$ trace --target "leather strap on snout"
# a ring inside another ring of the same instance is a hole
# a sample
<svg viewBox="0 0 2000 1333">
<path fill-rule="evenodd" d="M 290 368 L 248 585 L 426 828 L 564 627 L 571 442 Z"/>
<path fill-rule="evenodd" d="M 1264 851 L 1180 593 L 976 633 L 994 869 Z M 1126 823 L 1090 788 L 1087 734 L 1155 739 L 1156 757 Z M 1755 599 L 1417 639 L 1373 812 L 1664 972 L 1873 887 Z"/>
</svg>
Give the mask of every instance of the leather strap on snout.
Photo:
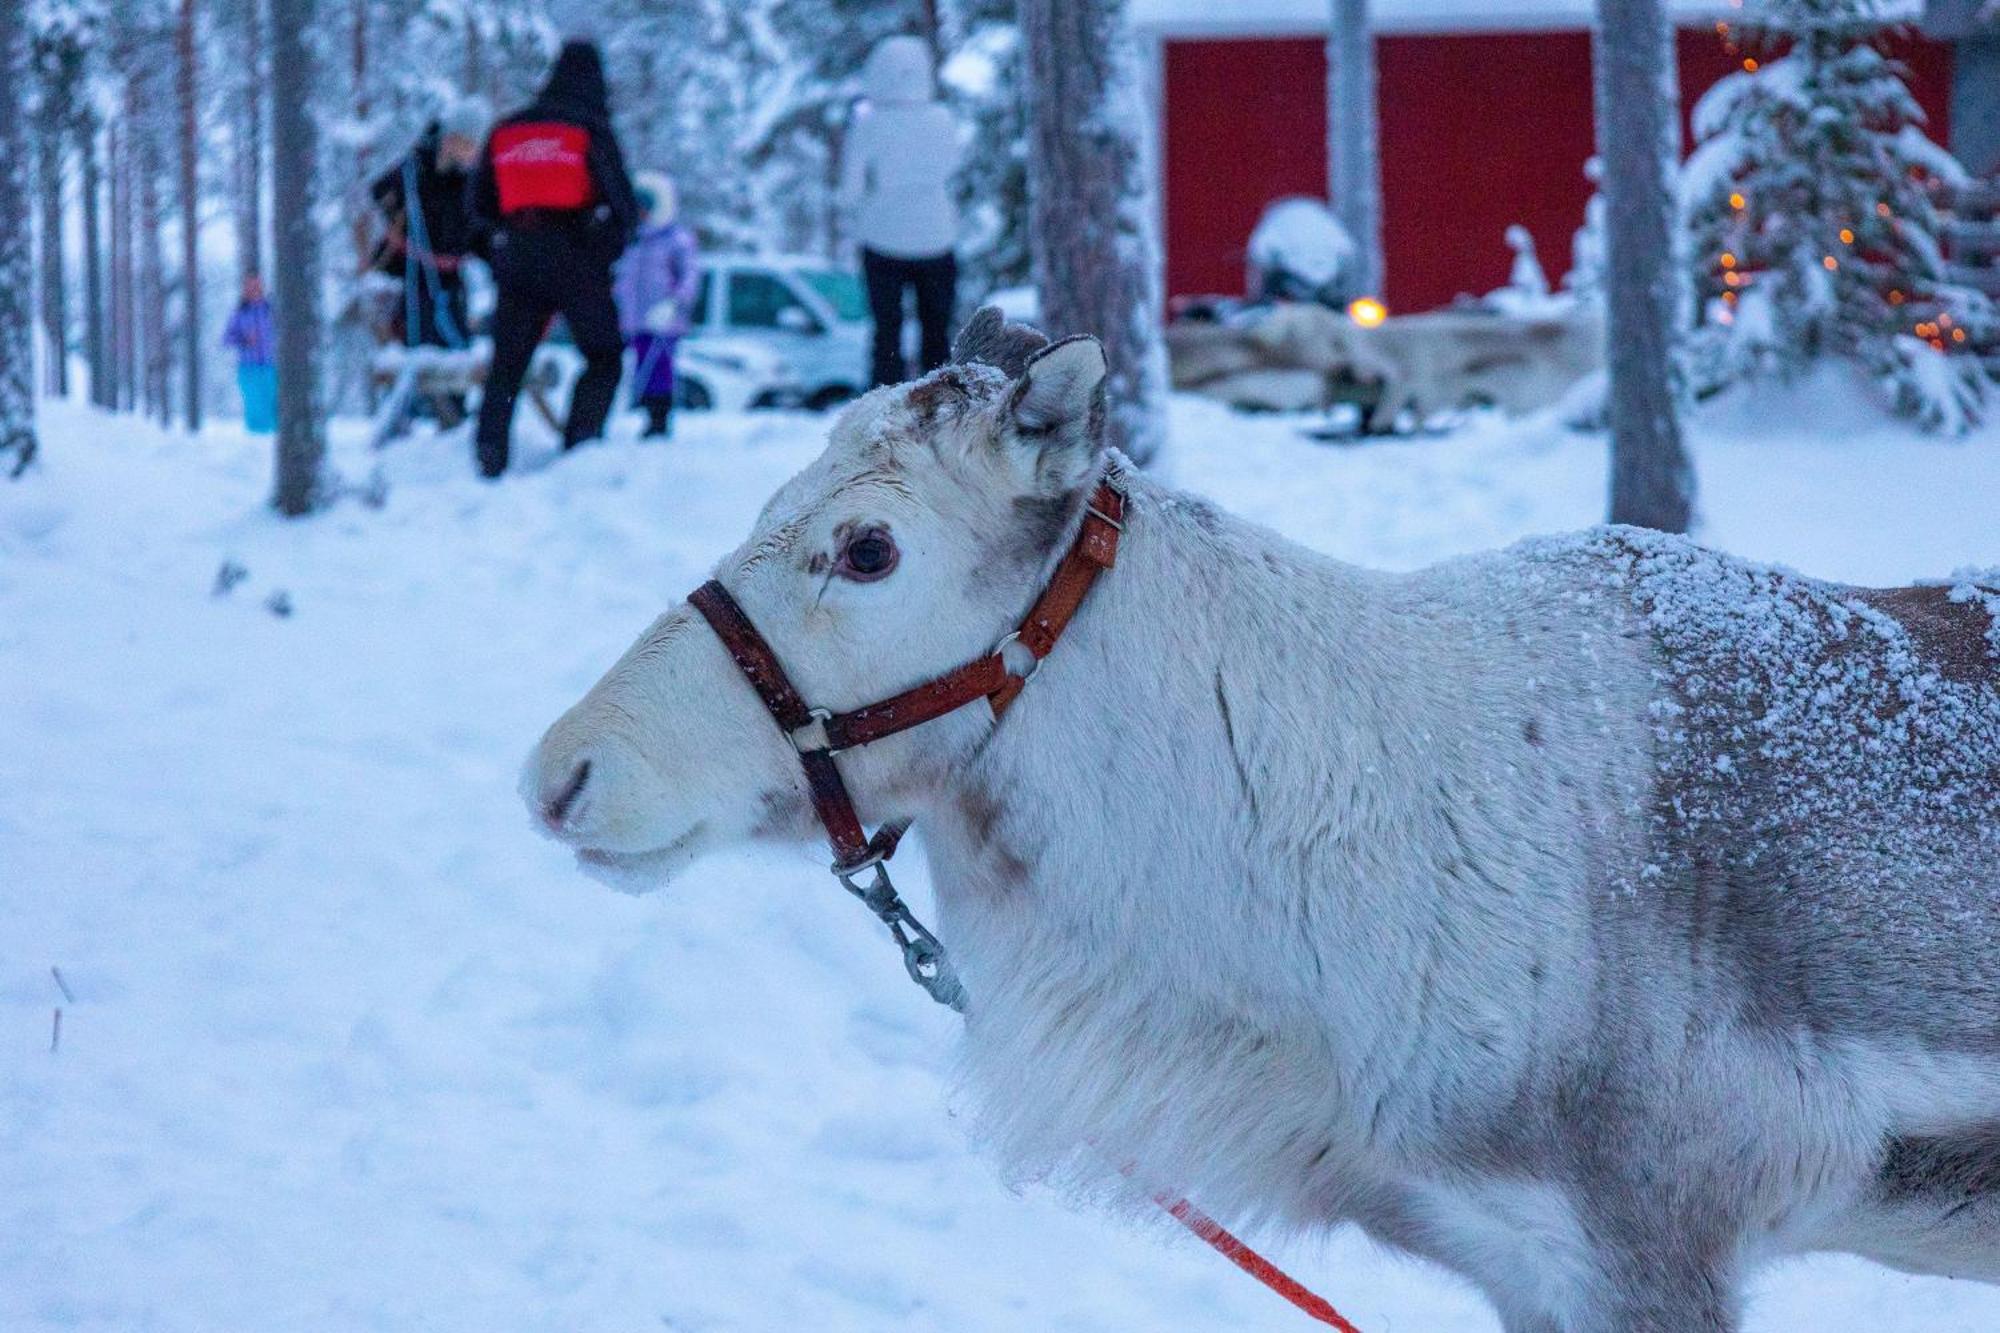
<svg viewBox="0 0 2000 1333">
<path fill-rule="evenodd" d="M 816 718 L 789 679 L 771 648 L 729 592 L 713 579 L 690 594 L 689 602 L 703 615 L 739 669 L 789 738 L 812 725 Z M 812 803 L 842 866 L 859 864 L 872 853 L 869 842 L 829 747 L 799 748 L 799 757 Z"/>
</svg>

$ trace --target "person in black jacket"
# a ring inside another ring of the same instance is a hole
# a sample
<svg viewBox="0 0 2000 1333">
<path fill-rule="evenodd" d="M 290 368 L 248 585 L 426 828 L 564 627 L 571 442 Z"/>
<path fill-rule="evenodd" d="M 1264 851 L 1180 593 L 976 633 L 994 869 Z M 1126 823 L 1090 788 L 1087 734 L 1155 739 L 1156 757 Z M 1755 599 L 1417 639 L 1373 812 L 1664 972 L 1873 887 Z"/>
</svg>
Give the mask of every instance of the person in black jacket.
<svg viewBox="0 0 2000 1333">
<path fill-rule="evenodd" d="M 469 332 L 462 262 L 475 251 L 476 235 L 466 196 L 470 170 L 477 161 L 491 115 L 485 101 L 468 97 L 456 103 L 428 127 L 408 154 L 373 182 L 370 193 L 385 222 L 385 232 L 374 253 L 370 267 L 403 283 L 403 298 L 391 320 L 405 346 L 465 347 Z"/>
<path fill-rule="evenodd" d="M 562 46 L 545 87 L 531 103 L 496 124 L 470 183 L 470 207 L 475 226 L 485 236 L 499 298 L 493 320 L 493 354 L 477 429 L 477 455 L 482 476 L 498 477 L 507 467 L 514 404 L 536 348 L 556 313 L 562 315 L 587 366 L 573 389 L 564 435 L 564 449 L 601 435 L 622 371 L 622 341 L 613 293 L 612 267 L 637 228 L 640 212 L 610 120 L 601 54 L 591 42 L 571 41 Z"/>
</svg>

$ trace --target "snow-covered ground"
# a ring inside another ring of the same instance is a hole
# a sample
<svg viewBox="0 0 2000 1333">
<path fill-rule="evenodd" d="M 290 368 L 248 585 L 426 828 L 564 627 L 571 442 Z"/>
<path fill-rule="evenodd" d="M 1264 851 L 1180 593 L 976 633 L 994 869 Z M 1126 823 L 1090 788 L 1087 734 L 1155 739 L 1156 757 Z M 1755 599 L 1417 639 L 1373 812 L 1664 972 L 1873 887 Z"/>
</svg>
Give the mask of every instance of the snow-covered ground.
<svg viewBox="0 0 2000 1333">
<path fill-rule="evenodd" d="M 659 609 L 696 583 L 777 482 L 813 455 L 826 423 L 806 417 L 687 416 L 671 446 L 617 442 L 487 489 L 473 482 L 462 442 L 413 440 L 386 454 L 390 500 L 287 525 L 264 510 L 269 448 L 222 427 L 195 439 L 52 407 L 43 470 L 0 491 L 0 1329 L 213 1330 L 1300 1330 L 1311 1325 L 1182 1233 L 1132 1230 L 999 1185 L 955 1129 L 945 1087 L 954 1022 L 910 987 L 877 925 L 826 878 L 818 849 L 718 856 L 665 894 L 634 900 L 599 889 L 529 830 L 513 786 L 526 747 Z M 1916 439 L 1824 384 L 1708 410 L 1697 429 L 1707 540 L 1854 582 L 1892 582 L 2000 561 L 2000 429 L 1958 443 Z M 1450 438 L 1339 449 L 1302 441 L 1297 423 L 1178 401 L 1171 476 L 1342 558 L 1398 567 L 1594 520 L 1602 505 L 1602 444 L 1547 423 L 1475 422 Z M 1829 1258 L 1776 1268 L 1758 1282 L 1750 1328 L 1976 1333 L 2000 1327 L 2000 1290 L 1914 1278 Z M 1369 1333 L 1491 1333 L 1497 1324 L 1455 1280 L 1345 1235 L 1274 1248 Z M 249 572 L 226 596 L 210 591 L 225 559 Z M 920 857 L 900 876 L 922 903 Z"/>
</svg>

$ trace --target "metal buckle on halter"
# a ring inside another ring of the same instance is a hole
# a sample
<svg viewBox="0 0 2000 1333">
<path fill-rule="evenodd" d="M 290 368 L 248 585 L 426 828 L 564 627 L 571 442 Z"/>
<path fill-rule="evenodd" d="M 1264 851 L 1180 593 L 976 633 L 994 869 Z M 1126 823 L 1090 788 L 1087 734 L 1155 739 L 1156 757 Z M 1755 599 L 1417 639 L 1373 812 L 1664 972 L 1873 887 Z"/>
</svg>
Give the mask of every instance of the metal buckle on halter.
<svg viewBox="0 0 2000 1333">
<path fill-rule="evenodd" d="M 801 754 L 817 751 L 833 752 L 833 748 L 826 730 L 826 724 L 833 716 L 830 710 L 823 708 L 813 708 L 809 710 L 810 721 L 805 725 L 787 733 L 796 750 Z"/>
<path fill-rule="evenodd" d="M 1035 654 L 1022 640 L 1021 631 L 1017 630 L 1008 633 L 995 647 L 994 654 L 1001 659 L 1002 665 L 1009 675 L 1024 683 L 1032 678 L 1041 666 L 1043 659 Z M 1029 663 L 1025 671 L 1016 671 L 1008 658 L 1006 650 L 1011 645 L 1016 645 L 1029 654 Z"/>
</svg>

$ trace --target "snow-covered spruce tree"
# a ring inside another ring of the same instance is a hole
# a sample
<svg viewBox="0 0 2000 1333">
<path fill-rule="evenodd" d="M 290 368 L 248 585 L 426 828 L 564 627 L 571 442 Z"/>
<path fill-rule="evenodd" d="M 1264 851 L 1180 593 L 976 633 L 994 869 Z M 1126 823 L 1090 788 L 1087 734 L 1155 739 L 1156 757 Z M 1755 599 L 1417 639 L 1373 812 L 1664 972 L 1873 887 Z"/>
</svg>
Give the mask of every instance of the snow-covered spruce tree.
<svg viewBox="0 0 2000 1333">
<path fill-rule="evenodd" d="M 1978 420 L 1988 388 L 1975 358 L 1949 354 L 1960 333 L 1993 317 L 1990 305 L 1978 293 L 1946 284 L 1932 190 L 1964 176 L 1958 164 L 1924 134 L 1922 111 L 1903 81 L 1901 68 L 1872 45 L 1888 24 L 1881 0 L 1766 0 L 1737 39 L 1763 55 L 1718 83 L 1694 109 L 1697 148 L 1683 172 L 1680 206 L 1706 318 L 1691 348 L 1690 368 L 1699 392 L 1765 374 L 1791 375 L 1821 356 L 1850 357 L 1888 387 L 1898 407 L 1928 428 L 1957 433 Z"/>
<path fill-rule="evenodd" d="M 1108 435 L 1111 443 L 1143 466 L 1157 454 L 1164 440 L 1167 375 L 1161 331 L 1160 264 L 1137 54 L 1125 20 L 1125 0 L 1020 0 L 1019 13 L 1029 123 L 1027 165 L 1030 194 L 1030 236 L 1043 323 L 1053 336 L 1087 333 L 1101 338 L 1107 358 Z"/>
<path fill-rule="evenodd" d="M 18 477 L 33 459 L 37 443 L 34 396 L 33 349 L 35 324 L 29 298 L 33 289 L 30 193 L 28 179 L 28 32 L 22 5 L 15 0 L 0 2 L 0 468 Z"/>
</svg>

